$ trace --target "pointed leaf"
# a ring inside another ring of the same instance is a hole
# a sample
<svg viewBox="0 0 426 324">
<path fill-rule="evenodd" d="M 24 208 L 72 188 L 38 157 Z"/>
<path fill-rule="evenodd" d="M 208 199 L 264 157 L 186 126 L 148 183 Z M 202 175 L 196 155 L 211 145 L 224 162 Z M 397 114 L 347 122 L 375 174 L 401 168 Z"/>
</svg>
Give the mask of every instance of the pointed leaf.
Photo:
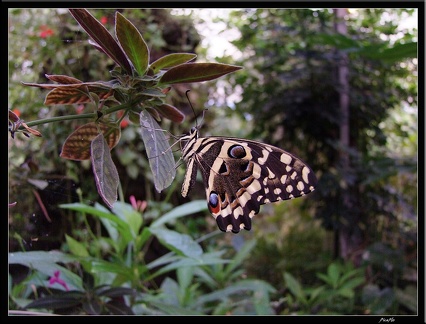
<svg viewBox="0 0 426 324">
<path fill-rule="evenodd" d="M 65 76 L 46 76 L 55 80 L 66 82 L 62 84 L 42 84 L 21 82 L 23 85 L 36 87 L 46 89 L 54 89 L 46 95 L 45 103 L 46 105 L 65 104 L 70 104 L 90 102 L 92 99 L 89 93 L 96 93 L 101 101 L 114 94 L 113 85 L 111 82 L 98 81 L 96 82 L 87 82 L 83 83 L 76 79 Z"/>
<path fill-rule="evenodd" d="M 113 204 L 117 201 L 117 193 L 119 178 L 117 170 L 112 160 L 109 147 L 102 133 L 100 134 L 92 141 L 91 148 L 91 158 L 93 171 L 95 176 L 95 180 L 98 191 L 104 202 L 111 208 Z"/>
<path fill-rule="evenodd" d="M 90 214 L 99 218 L 102 220 L 107 220 L 109 223 L 111 228 L 113 228 L 119 232 L 121 236 L 121 239 L 125 245 L 133 239 L 133 238 L 129 224 L 124 221 L 112 213 L 108 211 L 105 207 L 95 202 L 95 207 L 94 207 L 79 203 L 73 203 L 71 204 L 63 204 L 59 206 L 62 208 L 66 208 L 72 210 Z M 110 237 L 114 240 L 114 235 Z"/>
<path fill-rule="evenodd" d="M 61 278 L 65 281 L 70 289 L 75 289 L 82 290 L 82 281 L 80 277 L 71 271 L 60 265 L 57 263 L 67 263 L 76 262 L 78 259 L 74 256 L 57 251 L 52 251 L 48 252 L 42 251 L 31 251 L 27 252 L 15 252 L 9 253 L 9 258 L 8 260 L 9 264 L 20 264 L 36 270 L 48 276 L 52 276 L 59 269 Z M 57 288 L 61 288 L 60 284 Z"/>
<path fill-rule="evenodd" d="M 196 58 L 197 56 L 196 54 L 188 53 L 174 53 L 172 54 L 166 55 L 160 58 L 151 64 L 150 66 L 154 73 L 154 74 L 158 73 L 161 69 L 168 69 L 175 66 L 185 63 L 186 63 Z"/>
<path fill-rule="evenodd" d="M 105 124 L 98 124 L 91 122 L 80 127 L 68 136 L 63 145 L 60 157 L 72 160 L 86 160 L 90 158 L 91 154 L 90 149 L 92 140 L 98 135 L 98 126 L 106 138 L 110 149 L 112 149 L 118 142 L 121 136 L 121 130 L 118 128 L 113 128 Z"/>
<path fill-rule="evenodd" d="M 84 298 L 84 294 L 79 292 L 78 292 L 72 294 L 56 295 L 47 296 L 37 299 L 25 306 L 25 309 L 41 308 L 46 309 L 50 309 L 69 308 L 74 307 L 80 304 Z"/>
<path fill-rule="evenodd" d="M 134 238 L 136 238 L 142 225 L 143 221 L 143 219 L 140 213 L 133 209 L 134 208 L 130 205 L 122 202 L 117 202 L 114 206 L 112 210 L 114 214 L 115 214 L 128 224 L 132 232 Z"/>
<path fill-rule="evenodd" d="M 192 258 L 196 258 L 200 257 L 203 253 L 201 246 L 188 235 L 186 234 L 181 234 L 177 232 L 165 229 L 159 228 L 154 229 L 150 228 L 150 231 L 159 239 L 162 244 L 166 246 L 171 250 L 177 252 L 178 254 L 187 256 Z"/>
<path fill-rule="evenodd" d="M 87 33 L 102 49 L 105 53 L 119 65 L 129 74 L 133 73 L 132 72 L 131 66 L 126 56 L 118 44 L 112 36 L 104 26 L 97 20 L 85 9 L 69 9 L 70 13 Z"/>
<path fill-rule="evenodd" d="M 84 83 L 80 80 L 66 75 L 51 75 L 45 74 L 46 78 L 47 78 L 52 81 L 63 84 L 73 84 Z"/>
<path fill-rule="evenodd" d="M 62 87 L 64 86 L 51 90 L 46 96 L 45 101 L 45 105 L 66 105 L 87 103 L 93 101 L 90 92 L 90 88 L 83 86 L 78 88 L 74 87 Z M 98 88 L 92 89 L 92 93 L 94 93 L 98 96 L 100 100 L 107 98 L 113 95 L 114 92 L 113 89 L 103 89 Z"/>
<path fill-rule="evenodd" d="M 185 83 L 196 82 L 201 82 L 216 79 L 222 76 L 235 71 L 242 69 L 242 67 L 231 65 L 216 63 L 185 63 L 172 68 L 165 73 L 160 79 L 160 83 L 165 84 Z"/>
<path fill-rule="evenodd" d="M 151 223 L 150 228 L 157 228 L 167 223 L 172 222 L 178 218 L 204 211 L 208 208 L 205 200 L 196 200 L 176 207 L 155 220 Z"/>
<path fill-rule="evenodd" d="M 287 287 L 296 298 L 303 303 L 306 304 L 307 302 L 306 296 L 301 285 L 290 273 L 286 272 L 285 271 L 284 276 L 284 277 L 286 284 Z"/>
<path fill-rule="evenodd" d="M 154 184 L 157 191 L 160 192 L 169 186 L 173 180 L 176 172 L 173 154 L 168 141 L 160 127 L 153 117 L 147 111 L 141 111 L 140 114 L 141 136 L 145 146 L 151 170 L 154 176 Z"/>
<path fill-rule="evenodd" d="M 142 36 L 134 25 L 121 14 L 118 12 L 116 12 L 116 23 L 115 30 L 117 38 L 122 48 L 133 65 L 135 69 L 140 76 L 144 75 L 147 69 L 149 61 L 149 52 L 148 47 L 144 40 Z"/>
<path fill-rule="evenodd" d="M 156 106 L 155 109 L 164 117 L 176 123 L 182 123 L 185 117 L 185 115 L 179 110 L 175 107 L 168 104 L 161 104 L 163 105 Z"/>
<path fill-rule="evenodd" d="M 88 257 L 89 256 L 89 252 L 87 250 L 84 244 L 81 243 L 71 237 L 67 235 L 65 235 L 66 237 L 66 241 L 72 254 L 76 256 L 84 257 Z"/>
<path fill-rule="evenodd" d="M 105 305 L 105 307 L 114 315 L 134 315 L 132 308 L 127 305 L 120 299 L 109 300 Z"/>
<path fill-rule="evenodd" d="M 99 296 L 105 296 L 110 298 L 119 297 L 126 295 L 130 295 L 133 296 L 137 295 L 137 291 L 132 288 L 122 287 L 115 287 L 111 288 L 110 286 L 105 286 L 101 288 L 99 287 L 95 288 L 95 293 Z"/>
<path fill-rule="evenodd" d="M 87 314 L 92 315 L 98 315 L 100 314 L 102 310 L 102 306 L 98 300 L 94 299 L 90 299 L 88 300 L 86 299 L 83 303 L 82 305 L 83 309 Z"/>
</svg>

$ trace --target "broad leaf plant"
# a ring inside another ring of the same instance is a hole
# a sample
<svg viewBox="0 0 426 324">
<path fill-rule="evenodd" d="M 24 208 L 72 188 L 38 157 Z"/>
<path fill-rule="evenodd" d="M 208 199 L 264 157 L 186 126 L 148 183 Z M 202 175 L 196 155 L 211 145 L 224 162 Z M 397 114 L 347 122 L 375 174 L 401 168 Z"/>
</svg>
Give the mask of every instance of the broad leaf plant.
<svg viewBox="0 0 426 324">
<path fill-rule="evenodd" d="M 108 81 L 83 82 L 73 77 L 65 75 L 45 75 L 53 84 L 22 83 L 27 86 L 37 87 L 50 90 L 45 99 L 45 105 L 85 104 L 90 102 L 96 107 L 96 111 L 69 117 L 69 119 L 89 119 L 87 123 L 82 125 L 70 134 L 63 144 L 60 156 L 65 159 L 80 161 L 90 159 L 98 192 L 107 206 L 111 208 L 116 201 L 119 181 L 119 175 L 111 157 L 111 151 L 120 140 L 120 123 L 127 115 L 132 122 L 139 123 L 143 142 L 147 151 L 150 167 L 154 175 L 154 183 L 156 190 L 160 192 L 171 184 L 175 176 L 175 163 L 172 151 L 167 145 L 168 141 L 158 123 L 163 117 L 180 124 L 185 116 L 181 111 L 165 102 L 166 95 L 171 89 L 170 85 L 181 83 L 201 82 L 215 79 L 242 68 L 238 66 L 215 63 L 194 63 L 197 54 L 187 53 L 177 53 L 166 55 L 153 62 L 149 62 L 150 54 L 148 46 L 137 28 L 118 11 L 115 15 L 115 39 L 109 32 L 87 9 L 68 9 L 71 14 L 91 39 L 90 44 L 113 60 L 118 65 L 111 72 L 112 79 Z M 56 122 L 55 118 L 35 121 L 26 123 L 11 111 L 9 111 L 9 130 L 12 136 L 17 132 L 22 132 L 26 135 L 42 136 L 40 132 L 31 127 L 50 122 Z"/>
</svg>

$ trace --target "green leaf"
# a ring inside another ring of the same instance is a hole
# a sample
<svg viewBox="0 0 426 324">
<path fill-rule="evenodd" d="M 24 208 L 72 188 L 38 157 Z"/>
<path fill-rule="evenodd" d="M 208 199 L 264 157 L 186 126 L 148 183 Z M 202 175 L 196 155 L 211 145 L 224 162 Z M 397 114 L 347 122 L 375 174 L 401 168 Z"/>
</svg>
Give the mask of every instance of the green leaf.
<svg viewBox="0 0 426 324">
<path fill-rule="evenodd" d="M 297 299 L 297 300 L 302 302 L 307 305 L 307 299 L 305 294 L 300 284 L 290 273 L 286 272 L 285 271 L 284 276 L 284 277 L 286 284 L 287 287 L 290 291 Z"/>
<path fill-rule="evenodd" d="M 387 48 L 382 51 L 381 56 L 380 58 L 388 62 L 397 62 L 402 61 L 409 58 L 417 58 L 418 54 L 417 49 L 418 51 L 418 46 L 417 42 L 410 42 L 412 43 L 396 44 L 391 48 Z"/>
<path fill-rule="evenodd" d="M 105 203 L 111 208 L 117 200 L 117 193 L 119 181 L 119 175 L 110 154 L 110 149 L 102 133 L 94 138 L 91 144 L 91 159 L 93 171 L 98 192 Z"/>
<path fill-rule="evenodd" d="M 418 46 L 417 42 L 409 42 L 411 43 L 396 44 L 392 47 L 386 47 L 382 44 L 374 44 L 361 48 L 359 52 L 363 55 L 369 58 L 378 60 L 382 60 L 390 63 L 402 61 L 409 58 L 416 58 L 418 54 L 417 55 L 417 50 Z"/>
<path fill-rule="evenodd" d="M 149 280 L 158 276 L 177 269 L 181 267 L 186 267 L 212 265 L 223 264 L 231 262 L 229 260 L 225 260 L 221 258 L 221 254 L 223 254 L 223 250 L 218 252 L 204 253 L 196 258 L 191 258 L 184 256 L 170 256 L 169 254 L 159 258 L 148 264 L 148 269 L 154 269 L 160 266 L 160 269 L 150 277 L 145 280 Z M 162 266 L 167 263 L 169 265 Z"/>
<path fill-rule="evenodd" d="M 414 285 L 409 285 L 404 288 L 403 290 L 397 288 L 395 292 L 395 296 L 398 302 L 408 308 L 414 313 L 417 313 L 418 309 L 417 292 L 417 286 L 413 284 Z"/>
<path fill-rule="evenodd" d="M 91 263 L 91 273 L 96 274 L 96 273 L 105 272 L 119 274 L 127 278 L 131 278 L 133 277 L 133 273 L 132 269 L 129 268 L 120 263 L 121 264 L 106 261 L 99 259 L 94 259 Z"/>
<path fill-rule="evenodd" d="M 69 9 L 70 13 L 87 33 L 96 43 L 96 47 L 106 54 L 125 70 L 128 74 L 132 74 L 132 69 L 130 64 L 124 53 L 118 44 L 112 36 L 104 26 L 97 20 L 85 9 Z"/>
<path fill-rule="evenodd" d="M 146 111 L 140 111 L 140 124 L 141 136 L 146 149 L 150 167 L 154 177 L 154 184 L 157 191 L 160 192 L 171 184 L 174 178 L 176 173 L 174 157 L 167 138 L 154 118 Z"/>
<path fill-rule="evenodd" d="M 46 252 L 44 251 L 30 251 L 28 252 L 15 252 L 9 253 L 9 264 L 20 264 L 36 270 L 50 277 L 54 275 L 55 271 L 60 271 L 61 278 L 65 281 L 70 289 L 75 289 L 82 290 L 82 282 L 81 278 L 69 270 L 57 264 L 58 263 L 69 263 L 78 261 L 78 259 L 74 256 L 55 251 Z"/>
<path fill-rule="evenodd" d="M 30 267 L 37 268 L 42 266 L 46 264 L 52 264 L 60 262 L 61 263 L 68 263 L 78 261 L 75 257 L 61 252 L 55 251 L 46 252 L 44 251 L 30 251 L 28 252 L 15 252 L 9 253 L 9 258 L 8 260 L 9 264 L 21 264 Z"/>
<path fill-rule="evenodd" d="M 216 79 L 222 76 L 236 71 L 242 69 L 242 67 L 238 66 L 216 63 L 185 63 L 172 68 L 165 73 L 160 79 L 159 83 L 166 84 L 186 83 L 195 82 L 201 82 Z"/>
<path fill-rule="evenodd" d="M 328 266 L 327 271 L 328 277 L 329 277 L 333 286 L 333 287 L 337 287 L 340 274 L 340 269 L 338 264 L 336 263 L 332 263 Z"/>
<path fill-rule="evenodd" d="M 88 257 L 89 255 L 89 253 L 83 244 L 77 241 L 71 237 L 65 234 L 67 243 L 72 254 L 82 257 Z"/>
<path fill-rule="evenodd" d="M 204 315 L 202 311 L 198 311 L 190 309 L 186 307 L 182 307 L 165 302 L 160 301 L 156 300 L 151 300 L 150 299 L 149 304 L 156 307 L 157 308 L 165 314 L 177 316 L 175 315 L 178 314 L 181 316 L 198 315 Z"/>
<path fill-rule="evenodd" d="M 143 220 L 141 215 L 139 212 L 135 211 L 131 205 L 117 201 L 114 205 L 112 209 L 113 212 L 128 224 L 131 231 L 132 231 L 133 237 L 134 238 L 136 238 L 142 225 Z"/>
<path fill-rule="evenodd" d="M 129 224 L 122 220 L 120 218 L 106 210 L 104 207 L 96 203 L 94 207 L 79 203 L 73 203 L 71 204 L 64 204 L 60 205 L 60 207 L 91 214 L 92 215 L 100 218 L 104 218 L 110 221 L 111 226 L 114 226 L 122 236 L 122 239 L 126 245 L 129 242 L 133 239 L 132 233 L 130 229 Z"/>
<path fill-rule="evenodd" d="M 150 228 L 153 229 L 160 227 L 165 224 L 172 222 L 177 219 L 186 216 L 194 214 L 203 211 L 207 210 L 207 205 L 205 200 L 196 200 L 190 202 L 174 208 L 174 209 L 160 217 L 151 223 Z"/>
<path fill-rule="evenodd" d="M 214 301 L 221 300 L 229 296 L 236 295 L 241 295 L 242 292 L 251 292 L 255 293 L 261 291 L 266 294 L 275 293 L 276 289 L 269 284 L 264 281 L 260 280 L 240 280 L 240 281 L 223 289 L 214 291 L 214 292 L 200 296 L 197 300 L 196 305 L 201 305 L 210 302 Z"/>
<path fill-rule="evenodd" d="M 353 298 L 354 296 L 354 290 L 349 288 L 341 288 L 336 291 L 337 294 L 343 297 L 349 298 Z"/>
<path fill-rule="evenodd" d="M 231 263 L 225 267 L 226 274 L 227 274 L 232 277 L 232 273 L 234 273 L 238 267 L 242 264 L 245 259 L 248 258 L 251 252 L 255 246 L 257 242 L 254 238 L 253 240 L 247 241 L 243 246 L 238 252 Z"/>
<path fill-rule="evenodd" d="M 362 295 L 362 301 L 365 306 L 370 310 L 372 314 L 384 314 L 392 305 L 395 299 L 394 293 L 392 289 L 388 287 L 381 289 L 376 285 L 369 284 L 363 288 Z"/>
<path fill-rule="evenodd" d="M 152 234 L 156 236 L 160 241 L 160 242 L 166 246 L 171 250 L 189 257 L 197 258 L 203 254 L 203 251 L 200 245 L 196 242 L 188 235 L 165 229 L 155 228 L 150 228 Z"/>
<path fill-rule="evenodd" d="M 196 58 L 197 56 L 196 54 L 188 53 L 175 53 L 167 55 L 166 55 L 160 58 L 151 64 L 150 66 L 154 73 L 154 74 L 158 73 L 161 69 L 167 69 L 181 64 L 186 63 Z"/>
<path fill-rule="evenodd" d="M 140 76 L 143 76 L 146 72 L 149 62 L 149 50 L 147 45 L 145 41 L 142 36 L 134 25 L 121 14 L 118 12 L 116 12 L 116 22 L 115 29 L 117 38 L 122 48 L 133 65 L 135 69 Z"/>
</svg>

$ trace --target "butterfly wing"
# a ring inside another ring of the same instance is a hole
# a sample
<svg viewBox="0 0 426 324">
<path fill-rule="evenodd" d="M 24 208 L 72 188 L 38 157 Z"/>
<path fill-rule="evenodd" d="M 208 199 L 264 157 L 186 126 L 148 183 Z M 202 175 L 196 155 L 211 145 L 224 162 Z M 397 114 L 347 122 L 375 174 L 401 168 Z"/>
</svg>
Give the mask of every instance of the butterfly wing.
<svg viewBox="0 0 426 324">
<path fill-rule="evenodd" d="M 313 172 L 303 161 L 291 154 L 276 147 L 258 142 L 234 138 L 216 137 L 198 138 L 192 146 L 192 153 L 187 155 L 187 161 L 188 167 L 182 191 L 183 196 L 187 194 L 194 181 L 194 176 L 198 167 L 201 171 L 206 189 L 206 193 L 209 210 L 215 218 L 220 229 L 225 232 L 230 231 L 237 233 L 243 228 L 247 230 L 251 230 L 251 218 L 259 212 L 260 205 L 281 200 L 292 199 L 306 194 L 314 190 L 317 181 Z"/>
</svg>

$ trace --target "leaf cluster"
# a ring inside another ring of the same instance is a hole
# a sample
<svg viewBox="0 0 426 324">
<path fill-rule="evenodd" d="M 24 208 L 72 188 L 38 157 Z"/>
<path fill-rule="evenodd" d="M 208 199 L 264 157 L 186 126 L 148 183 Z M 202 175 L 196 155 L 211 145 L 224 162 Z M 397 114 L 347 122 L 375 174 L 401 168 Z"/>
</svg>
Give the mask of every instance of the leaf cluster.
<svg viewBox="0 0 426 324">
<path fill-rule="evenodd" d="M 54 82 L 48 84 L 22 83 L 26 85 L 50 90 L 45 99 L 45 105 L 83 104 L 94 103 L 95 112 L 79 115 L 61 117 L 25 123 L 18 118 L 9 118 L 9 130 L 13 136 L 18 130 L 28 132 L 31 126 L 70 119 L 92 119 L 92 121 L 82 126 L 70 134 L 63 144 L 61 157 L 72 160 L 91 160 L 98 193 L 110 208 L 117 199 L 119 176 L 111 157 L 110 151 L 120 141 L 121 131 L 118 126 L 127 115 L 131 121 L 140 125 L 142 139 L 148 152 L 149 163 L 154 176 L 154 185 L 158 192 L 168 187 L 175 177 L 174 158 L 172 152 L 166 144 L 167 139 L 157 122 L 163 117 L 180 124 L 186 116 L 179 110 L 163 101 L 173 84 L 209 81 L 241 69 L 237 66 L 215 63 L 193 63 L 197 55 L 190 53 L 175 53 L 164 56 L 150 63 L 149 49 L 144 39 L 135 26 L 120 13 L 116 11 L 115 20 L 115 39 L 106 28 L 85 9 L 69 9 L 70 13 L 91 38 L 91 45 L 111 58 L 118 65 L 111 73 L 112 79 L 108 81 L 85 82 L 66 75 L 45 75 L 48 79 Z"/>
</svg>

